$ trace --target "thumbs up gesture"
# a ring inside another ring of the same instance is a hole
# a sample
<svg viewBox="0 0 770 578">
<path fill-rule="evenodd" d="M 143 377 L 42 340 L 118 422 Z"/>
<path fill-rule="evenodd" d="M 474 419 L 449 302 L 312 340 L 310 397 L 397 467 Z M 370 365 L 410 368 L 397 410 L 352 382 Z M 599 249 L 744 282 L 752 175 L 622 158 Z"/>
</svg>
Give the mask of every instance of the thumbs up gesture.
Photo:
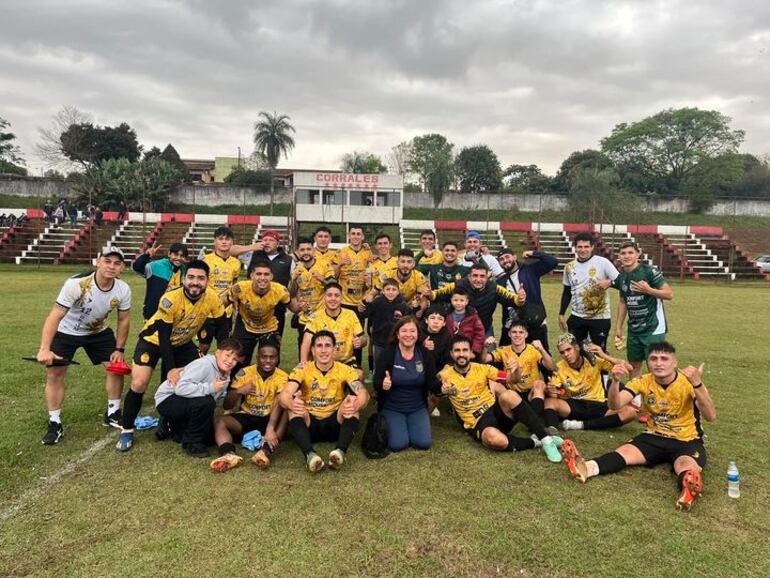
<svg viewBox="0 0 770 578">
<path fill-rule="evenodd" d="M 391 377 L 389 371 L 386 371 L 385 374 L 382 385 L 383 390 L 388 391 L 392 386 L 392 382 Z"/>
<path fill-rule="evenodd" d="M 696 368 L 690 365 L 680 370 L 690 382 L 694 387 L 699 387 L 702 383 L 702 377 L 704 370 L 705 363 L 702 363 Z"/>
</svg>

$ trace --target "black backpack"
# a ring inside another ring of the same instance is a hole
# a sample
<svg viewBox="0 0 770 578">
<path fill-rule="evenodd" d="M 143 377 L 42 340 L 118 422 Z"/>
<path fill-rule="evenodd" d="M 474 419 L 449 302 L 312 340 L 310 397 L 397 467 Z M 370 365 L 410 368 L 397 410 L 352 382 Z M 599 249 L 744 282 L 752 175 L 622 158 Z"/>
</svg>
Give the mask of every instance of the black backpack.
<svg viewBox="0 0 770 578">
<path fill-rule="evenodd" d="M 390 453 L 388 449 L 388 427 L 386 419 L 380 413 L 374 413 L 368 419 L 362 438 L 361 444 L 364 455 L 370 459 L 380 459 L 385 457 Z"/>
</svg>

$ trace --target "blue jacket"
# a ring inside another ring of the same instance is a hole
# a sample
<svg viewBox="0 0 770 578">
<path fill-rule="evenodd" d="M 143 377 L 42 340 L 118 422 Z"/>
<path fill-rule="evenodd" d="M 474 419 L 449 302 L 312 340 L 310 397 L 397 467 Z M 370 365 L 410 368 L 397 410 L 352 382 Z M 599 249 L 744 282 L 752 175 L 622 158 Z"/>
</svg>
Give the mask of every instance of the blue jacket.
<svg viewBox="0 0 770 578">
<path fill-rule="evenodd" d="M 143 315 L 145 319 L 149 319 L 157 310 L 161 296 L 168 290 L 169 282 L 178 271 L 180 276 L 184 275 L 184 267 L 175 267 L 167 257 L 152 261 L 148 253 L 142 253 L 132 262 L 132 270 L 146 278 L 146 293 L 143 308 Z"/>
<path fill-rule="evenodd" d="M 532 258 L 537 260 L 533 263 L 520 265 L 518 269 L 518 276 L 519 282 L 524 288 L 526 292 L 526 300 L 535 303 L 543 305 L 540 278 L 555 269 L 558 264 L 558 260 L 553 256 L 547 253 L 538 251 L 533 251 Z M 498 278 L 497 283 L 515 292 L 515 290 L 510 282 L 509 275 L 507 273 Z"/>
</svg>

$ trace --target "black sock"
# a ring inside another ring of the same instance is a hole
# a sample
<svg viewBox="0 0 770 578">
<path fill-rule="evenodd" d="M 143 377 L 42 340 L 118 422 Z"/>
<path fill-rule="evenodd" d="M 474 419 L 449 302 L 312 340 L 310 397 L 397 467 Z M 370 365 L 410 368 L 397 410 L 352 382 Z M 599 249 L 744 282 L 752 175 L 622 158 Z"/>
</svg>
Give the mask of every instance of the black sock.
<svg viewBox="0 0 770 578">
<path fill-rule="evenodd" d="M 617 452 L 613 451 L 599 457 L 594 460 L 597 463 L 600 475 L 617 473 L 626 467 L 625 459 Z"/>
<path fill-rule="evenodd" d="M 353 440 L 359 424 L 359 419 L 353 416 L 352 418 L 344 419 L 341 425 L 339 437 L 336 446 L 336 448 L 346 452 Z"/>
<path fill-rule="evenodd" d="M 374 358 L 373 354 L 369 354 L 368 357 L 368 365 L 370 373 L 374 373 Z"/>
<path fill-rule="evenodd" d="M 549 426 L 558 427 L 560 422 L 560 418 L 556 410 L 548 408 L 549 409 L 545 409 L 543 413 L 546 425 Z"/>
<path fill-rule="evenodd" d="M 530 438 L 524 438 L 508 435 L 508 444 L 505 449 L 506 452 L 521 451 L 529 449 L 533 449 L 535 446 L 535 442 Z"/>
<path fill-rule="evenodd" d="M 230 443 L 224 443 L 218 446 L 218 451 L 221 456 L 225 455 L 229 453 L 236 453 L 236 449 L 234 444 Z"/>
<path fill-rule="evenodd" d="M 685 475 L 689 472 L 687 470 L 680 472 L 677 476 L 677 487 L 679 491 L 683 491 L 682 490 L 684 486 L 684 479 Z"/>
<path fill-rule="evenodd" d="M 583 422 L 585 430 L 599 430 L 615 428 L 622 426 L 622 421 L 618 414 L 610 414 L 612 415 L 603 416 L 599 418 L 591 420 L 587 420 Z"/>
<path fill-rule="evenodd" d="M 302 417 L 294 417 L 288 421 L 288 431 L 306 458 L 309 453 L 314 451 L 309 430 Z"/>
<path fill-rule="evenodd" d="M 138 393 L 129 388 L 123 403 L 121 426 L 125 429 L 134 429 L 134 423 L 141 409 L 143 398 L 143 393 Z"/>
<path fill-rule="evenodd" d="M 265 441 L 260 448 L 268 457 L 272 455 L 273 452 L 269 444 Z"/>
<path fill-rule="evenodd" d="M 540 439 L 544 438 L 548 435 L 545 431 L 542 423 L 529 405 L 524 402 L 522 402 L 512 410 L 514 419 L 522 423 L 533 433 Z"/>
<path fill-rule="evenodd" d="M 542 416 L 544 411 L 544 399 L 536 397 L 530 400 L 529 404 L 534 413 L 539 416 Z"/>
</svg>

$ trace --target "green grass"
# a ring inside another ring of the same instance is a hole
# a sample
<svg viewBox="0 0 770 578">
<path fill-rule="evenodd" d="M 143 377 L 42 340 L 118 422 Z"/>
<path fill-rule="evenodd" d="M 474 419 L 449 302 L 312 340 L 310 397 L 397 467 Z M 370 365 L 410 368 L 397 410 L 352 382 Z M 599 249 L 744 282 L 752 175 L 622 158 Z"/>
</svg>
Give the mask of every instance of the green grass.
<svg viewBox="0 0 770 578">
<path fill-rule="evenodd" d="M 767 576 L 770 572 L 765 539 L 770 510 L 770 459 L 764 445 L 770 437 L 770 401 L 764 393 L 764 376 L 767 288 L 727 287 L 696 283 L 674 284 L 677 298 L 667 309 L 682 362 L 706 361 L 706 382 L 717 404 L 718 421 L 706 425 L 709 465 L 705 474 L 705 494 L 689 515 L 675 511 L 675 481 L 666 467 L 628 470 L 581 486 L 568 480 L 564 466 L 549 464 L 538 451 L 498 455 L 482 449 L 464 435 L 446 411 L 434 423 L 434 449 L 427 452 L 408 451 L 379 461 L 366 460 L 355 445 L 344 470 L 313 477 L 304 470 L 300 454 L 289 440 L 282 445 L 270 471 L 259 471 L 249 464 L 221 476 L 209 472 L 206 461 L 184 457 L 174 442 L 155 442 L 152 433 L 139 433 L 135 449 L 120 455 L 111 446 L 117 434 L 99 425 L 104 406 L 103 370 L 85 365 L 71 368 L 63 414 L 67 434 L 57 447 L 43 447 L 39 440 L 44 431 L 43 369 L 19 359 L 37 351 L 41 324 L 66 275 L 79 268 L 1 268 L 4 331 L 0 334 L 3 370 L 0 385 L 0 501 L 3 511 L 30 490 L 39 492 L 8 520 L 0 521 L 0 576 L 227 575 L 363 576 L 614 576 L 661 571 L 667 576 Z M 584 454 L 592 456 L 614 448 L 642 429 L 636 422 L 617 432 L 578 432 L 573 436 Z M 45 480 L 105 436 L 112 442 L 55 484 L 46 485 Z M 742 478 L 740 501 L 727 499 L 725 478 L 728 459 L 737 459 Z M 143 282 L 137 275 L 124 274 L 135 291 L 131 347 L 139 330 Z M 558 304 L 559 283 L 544 284 L 545 301 L 552 313 Z M 295 357 L 288 353 L 282 365 L 290 368 Z"/>
</svg>

